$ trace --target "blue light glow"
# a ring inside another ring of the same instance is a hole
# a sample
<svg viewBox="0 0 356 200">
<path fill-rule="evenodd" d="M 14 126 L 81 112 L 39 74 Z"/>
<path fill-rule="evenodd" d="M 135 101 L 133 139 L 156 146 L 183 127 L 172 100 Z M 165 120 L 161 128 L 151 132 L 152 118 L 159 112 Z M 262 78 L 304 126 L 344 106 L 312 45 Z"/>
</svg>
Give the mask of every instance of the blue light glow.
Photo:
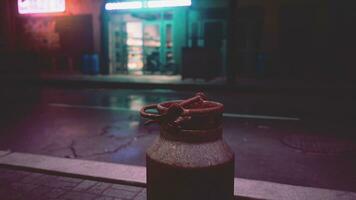
<svg viewBox="0 0 356 200">
<path fill-rule="evenodd" d="M 133 9 L 138 9 L 143 8 L 143 3 L 140 1 L 133 1 L 129 2 L 118 2 L 110 3 L 106 3 L 105 8 L 107 10 L 116 10 Z"/>
<path fill-rule="evenodd" d="M 105 5 L 105 9 L 108 10 L 122 10 L 133 9 L 152 8 L 159 8 L 172 7 L 191 6 L 192 3 L 191 0 L 149 0 L 144 5 L 143 1 L 132 1 L 114 2 L 106 3 Z"/>
<path fill-rule="evenodd" d="M 155 8 L 172 7 L 189 6 L 191 5 L 191 0 L 158 0 L 154 1 L 148 1 L 148 3 L 147 3 L 149 8 Z"/>
</svg>

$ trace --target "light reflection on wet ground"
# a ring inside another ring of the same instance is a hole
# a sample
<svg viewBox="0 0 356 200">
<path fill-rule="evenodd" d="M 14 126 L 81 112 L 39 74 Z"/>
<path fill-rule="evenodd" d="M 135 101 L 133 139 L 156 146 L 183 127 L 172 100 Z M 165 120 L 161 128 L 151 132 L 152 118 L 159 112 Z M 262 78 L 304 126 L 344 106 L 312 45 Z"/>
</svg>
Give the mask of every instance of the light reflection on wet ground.
<svg viewBox="0 0 356 200">
<path fill-rule="evenodd" d="M 145 151 L 157 136 L 159 131 L 158 125 L 144 126 L 137 111 L 144 105 L 166 101 L 189 98 L 194 92 L 178 92 L 163 90 L 82 90 L 40 89 L 34 90 L 14 101 L 5 102 L 7 109 L 3 116 L 9 116 L 5 125 L 1 127 L 0 149 L 9 149 L 16 151 L 35 153 L 71 158 L 86 159 L 138 165 L 145 165 Z M 355 132 L 353 121 L 354 114 L 349 108 L 353 101 L 342 97 L 325 99 L 318 97 L 283 96 L 275 95 L 213 93 L 208 95 L 211 99 L 224 103 L 226 112 L 259 115 L 299 117 L 300 121 L 265 120 L 234 118 L 224 118 L 224 133 L 227 141 L 236 153 L 236 176 L 246 178 L 264 180 L 291 184 L 356 191 L 356 171 L 356 162 L 352 159 L 355 155 L 354 151 L 333 155 L 307 153 L 283 144 L 282 139 L 289 135 L 317 135 L 325 137 L 335 136 L 342 140 L 355 141 L 351 133 Z M 31 97 L 31 101 L 26 102 L 26 96 Z"/>
</svg>

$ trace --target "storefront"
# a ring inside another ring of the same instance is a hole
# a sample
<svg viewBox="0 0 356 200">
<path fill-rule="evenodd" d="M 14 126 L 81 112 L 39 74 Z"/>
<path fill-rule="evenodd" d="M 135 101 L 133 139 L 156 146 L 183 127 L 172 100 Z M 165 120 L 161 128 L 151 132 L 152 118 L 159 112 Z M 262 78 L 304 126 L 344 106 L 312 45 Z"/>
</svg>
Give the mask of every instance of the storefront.
<svg viewBox="0 0 356 200">
<path fill-rule="evenodd" d="M 9 32 L 11 41 L 13 41 L 11 45 L 14 49 L 12 57 L 18 57 L 21 59 L 13 59 L 13 63 L 29 71 L 34 71 L 34 67 L 41 72 L 60 73 L 82 73 L 81 67 L 83 54 L 90 53 L 100 54 L 100 41 L 101 25 L 100 14 L 103 1 L 91 0 L 23 0 L 11 1 L 9 0 L 4 3 L 9 10 L 8 15 L 12 17 L 9 26 L 13 27 Z"/>
<path fill-rule="evenodd" d="M 227 23 L 226 8 L 227 2 L 212 0 L 208 1 L 188 0 L 140 0 L 138 1 L 109 1 L 105 3 L 104 32 L 107 36 L 104 41 L 107 45 L 107 59 L 108 73 L 113 74 L 134 74 L 138 75 L 153 74 L 169 75 L 176 74 L 181 74 L 188 69 L 183 69 L 183 63 L 194 62 L 187 54 L 205 55 L 197 52 L 209 52 L 204 56 L 218 58 L 216 68 L 220 68 L 214 71 L 215 76 L 223 75 L 226 66 L 225 62 L 226 48 L 226 35 Z M 206 51 L 206 48 L 217 50 L 215 51 Z M 208 69 L 210 66 L 199 66 Z M 212 52 L 220 55 L 210 55 Z"/>
<path fill-rule="evenodd" d="M 185 78 L 205 78 L 206 73 L 208 78 L 224 76 L 226 69 L 228 0 L 129 0 L 125 1 L 113 0 L 108 1 L 88 0 L 19 0 L 13 5 L 17 8 L 16 17 L 16 39 L 19 45 L 18 49 L 37 54 L 40 62 L 45 62 L 45 70 L 57 73 L 87 73 L 83 66 L 84 54 L 96 55 L 100 61 L 100 74 L 169 75 L 181 75 Z"/>
</svg>

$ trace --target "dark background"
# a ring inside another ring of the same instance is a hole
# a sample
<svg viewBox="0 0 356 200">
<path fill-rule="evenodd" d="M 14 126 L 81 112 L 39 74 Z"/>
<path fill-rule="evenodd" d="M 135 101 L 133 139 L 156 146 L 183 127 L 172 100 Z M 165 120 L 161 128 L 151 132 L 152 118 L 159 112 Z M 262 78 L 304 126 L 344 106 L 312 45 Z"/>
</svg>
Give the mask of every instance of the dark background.
<svg viewBox="0 0 356 200">
<path fill-rule="evenodd" d="M 231 1 L 231 6 L 218 12 L 230 12 L 229 19 L 229 37 L 228 75 L 234 79 L 297 80 L 317 82 L 354 83 L 356 42 L 355 36 L 356 32 L 356 7 L 353 0 L 344 0 L 280 1 L 276 0 L 268 2 L 238 0 L 240 1 Z M 93 52 L 93 18 L 92 14 L 82 15 L 66 15 L 62 16 L 52 15 L 37 17 L 17 14 L 16 1 L 5 0 L 0 2 L 0 71 L 15 73 L 36 73 L 50 69 L 52 55 L 56 55 L 63 65 L 69 65 L 63 57 L 68 55 L 74 58 L 75 70 L 79 70 L 78 62 L 80 54 Z M 25 26 L 28 21 L 40 21 L 38 20 L 56 21 L 55 33 L 59 34 L 60 40 L 60 47 L 56 49 L 33 49 L 39 43 L 31 41 Z M 215 46 L 221 46 L 220 40 L 209 39 L 206 45 Z M 221 33 L 208 31 L 211 35 L 207 34 L 205 38 L 216 38 L 221 37 Z M 212 24 L 208 29 L 220 29 Z M 214 16 L 220 16 L 213 12 Z"/>
</svg>

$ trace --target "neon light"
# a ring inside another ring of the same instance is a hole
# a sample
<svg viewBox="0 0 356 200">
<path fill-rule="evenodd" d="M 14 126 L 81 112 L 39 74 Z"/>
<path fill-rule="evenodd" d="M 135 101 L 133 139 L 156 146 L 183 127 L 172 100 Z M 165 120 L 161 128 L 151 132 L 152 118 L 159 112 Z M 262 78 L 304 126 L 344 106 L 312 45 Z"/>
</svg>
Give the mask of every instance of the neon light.
<svg viewBox="0 0 356 200">
<path fill-rule="evenodd" d="M 149 8 L 155 8 L 172 7 L 187 6 L 191 6 L 191 0 L 159 0 L 155 1 L 148 1 L 148 3 L 147 3 Z"/>
<path fill-rule="evenodd" d="M 144 5 L 143 1 L 130 1 L 105 3 L 105 9 L 108 10 L 119 10 L 132 9 L 151 8 L 155 8 L 174 7 L 187 6 L 191 6 L 192 3 L 191 0 L 148 0 Z"/>
<path fill-rule="evenodd" d="M 65 2 L 65 0 L 18 0 L 18 10 L 20 14 L 28 14 L 45 13 L 49 13 L 64 12 L 66 7 Z"/>
<path fill-rule="evenodd" d="M 139 1 L 133 1 L 129 2 L 123 2 L 107 3 L 105 5 L 105 9 L 108 10 L 116 10 L 133 9 L 138 9 L 143 8 L 143 3 Z"/>
</svg>

